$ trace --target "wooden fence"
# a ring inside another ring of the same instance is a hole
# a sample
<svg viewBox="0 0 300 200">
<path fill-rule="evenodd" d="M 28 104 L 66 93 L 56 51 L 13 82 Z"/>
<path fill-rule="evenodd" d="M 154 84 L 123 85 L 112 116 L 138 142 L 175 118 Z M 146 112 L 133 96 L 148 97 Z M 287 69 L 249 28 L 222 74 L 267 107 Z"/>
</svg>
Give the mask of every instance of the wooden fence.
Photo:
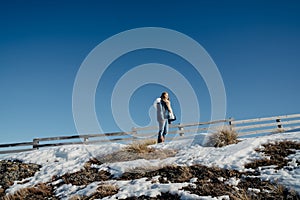
<svg viewBox="0 0 300 200">
<path fill-rule="evenodd" d="M 182 124 L 172 124 L 166 138 L 167 141 L 171 141 L 185 139 L 193 139 L 201 133 L 205 133 L 215 131 L 215 127 L 226 125 L 228 125 L 233 129 L 237 131 L 240 137 L 250 136 L 259 136 L 260 134 L 273 133 L 292 131 L 300 131 L 300 114 L 295 114 L 291 115 L 287 115 L 264 118 L 260 118 L 241 120 L 234 120 L 233 118 L 207 122 L 202 122 Z M 1 154 L 15 153 L 34 150 L 45 147 L 49 147 L 66 145 L 87 144 L 96 144 L 110 142 L 114 142 L 127 143 L 143 139 L 156 138 L 158 128 L 156 125 L 151 127 L 134 128 L 129 132 L 119 132 L 99 134 L 92 134 L 80 135 L 66 136 L 42 138 L 34 138 L 32 142 L 28 142 L 5 144 L 0 144 Z"/>
<path fill-rule="evenodd" d="M 276 133 L 292 131 L 297 131 L 297 129 L 300 129 L 300 114 L 291 114 L 293 115 L 272 116 L 274 117 L 259 118 L 242 120 L 238 120 L 230 119 L 229 124 L 237 131 L 239 136 L 256 135 L 270 133 Z"/>
<path fill-rule="evenodd" d="M 230 119 L 223 119 L 225 120 L 220 120 L 205 122 L 198 122 L 194 123 L 180 124 L 171 125 L 170 124 L 168 133 L 166 136 L 166 141 L 170 141 L 193 138 L 196 135 L 200 133 L 206 133 L 211 129 L 212 125 L 213 127 L 218 126 L 222 126 L 225 124 L 229 124 Z M 150 127 L 132 128 L 132 132 L 134 132 L 137 137 L 142 138 L 156 138 L 158 133 L 158 128 L 157 126 L 154 126 Z"/>
<path fill-rule="evenodd" d="M 87 144 L 91 144 L 102 143 L 110 141 L 116 142 L 121 141 L 128 141 L 133 139 L 125 136 L 129 136 L 133 132 L 113 132 L 115 133 L 93 134 L 80 135 L 66 136 L 51 137 L 43 138 L 34 138 L 32 142 L 15 143 L 7 144 L 0 144 L 0 148 L 5 148 L 8 150 L 4 150 L 0 151 L 0 154 L 15 153 L 34 150 L 37 149 L 44 147 L 62 146 L 65 145 Z M 26 148 L 19 148 L 21 147 L 28 147 Z"/>
</svg>

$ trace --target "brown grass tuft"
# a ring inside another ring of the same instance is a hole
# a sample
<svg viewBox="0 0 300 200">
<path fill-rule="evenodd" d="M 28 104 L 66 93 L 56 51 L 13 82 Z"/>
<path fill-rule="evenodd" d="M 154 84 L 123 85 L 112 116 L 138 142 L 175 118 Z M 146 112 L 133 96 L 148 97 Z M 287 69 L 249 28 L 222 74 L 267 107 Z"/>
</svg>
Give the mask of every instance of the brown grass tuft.
<svg viewBox="0 0 300 200">
<path fill-rule="evenodd" d="M 274 134 L 279 133 L 284 133 L 286 130 L 283 128 L 277 128 L 273 130 L 272 133 L 276 133 Z"/>
<path fill-rule="evenodd" d="M 76 195 L 74 195 L 70 197 L 69 200 L 82 200 L 87 197 L 84 196 Z"/>
<path fill-rule="evenodd" d="M 32 199 L 49 199 L 56 200 L 58 199 L 55 195 L 52 187 L 43 183 L 41 183 L 34 187 L 32 187 L 21 189 L 14 193 L 15 194 L 10 194 L 3 197 L 3 200 L 13 200 Z"/>
<path fill-rule="evenodd" d="M 229 126 L 221 126 L 223 127 L 218 127 L 209 137 L 207 145 L 209 146 L 220 147 L 227 146 L 225 145 L 235 144 L 239 142 L 237 139 L 238 137 L 238 135 L 234 128 L 233 128 Z"/>
<path fill-rule="evenodd" d="M 91 199 L 98 198 L 96 199 L 100 198 L 103 198 L 109 196 L 111 196 L 118 193 L 119 189 L 116 185 L 106 184 L 101 184 L 103 185 L 99 185 L 99 188 L 98 186 L 96 193 L 92 196 L 93 198 Z"/>
<path fill-rule="evenodd" d="M 149 153 L 155 151 L 155 149 L 148 146 L 151 145 L 156 144 L 156 140 L 144 140 L 142 141 L 135 142 L 125 147 L 125 150 L 129 152 L 140 153 Z"/>
</svg>

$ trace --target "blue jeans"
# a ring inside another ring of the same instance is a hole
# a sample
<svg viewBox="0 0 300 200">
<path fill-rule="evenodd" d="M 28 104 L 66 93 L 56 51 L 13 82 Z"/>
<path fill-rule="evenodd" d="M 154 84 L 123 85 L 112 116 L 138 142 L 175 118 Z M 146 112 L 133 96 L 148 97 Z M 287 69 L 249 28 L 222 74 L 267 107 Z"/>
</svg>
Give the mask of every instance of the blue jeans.
<svg viewBox="0 0 300 200">
<path fill-rule="evenodd" d="M 168 120 L 166 119 L 162 120 L 160 120 L 158 121 L 159 125 L 158 139 L 158 143 L 162 142 L 161 139 L 161 137 L 165 138 L 165 136 L 168 132 L 169 127 L 168 122 Z"/>
</svg>

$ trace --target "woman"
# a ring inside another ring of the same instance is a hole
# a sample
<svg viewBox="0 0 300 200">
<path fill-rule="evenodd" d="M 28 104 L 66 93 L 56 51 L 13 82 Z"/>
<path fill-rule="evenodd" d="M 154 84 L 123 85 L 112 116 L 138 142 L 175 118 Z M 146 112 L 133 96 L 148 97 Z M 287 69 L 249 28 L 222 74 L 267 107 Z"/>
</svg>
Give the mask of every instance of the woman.
<svg viewBox="0 0 300 200">
<path fill-rule="evenodd" d="M 161 95 L 161 97 L 156 100 L 157 115 L 157 119 L 159 126 L 158 139 L 158 143 L 164 142 L 165 138 L 165 136 L 168 132 L 168 120 L 170 115 L 173 115 L 173 112 L 171 107 L 171 103 L 167 92 L 163 92 Z"/>
</svg>

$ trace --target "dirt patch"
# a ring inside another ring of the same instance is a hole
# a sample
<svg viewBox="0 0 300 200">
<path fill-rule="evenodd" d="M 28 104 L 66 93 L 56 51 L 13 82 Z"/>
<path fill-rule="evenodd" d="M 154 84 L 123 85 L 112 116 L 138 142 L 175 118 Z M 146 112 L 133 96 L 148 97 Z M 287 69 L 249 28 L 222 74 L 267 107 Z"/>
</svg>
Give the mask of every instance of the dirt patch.
<svg viewBox="0 0 300 200">
<path fill-rule="evenodd" d="M 209 167 L 203 165 L 183 166 L 172 166 L 167 166 L 153 171 L 149 171 L 133 170 L 136 172 L 125 172 L 118 180 L 127 180 L 138 179 L 144 177 L 150 178 L 156 176 L 160 176 L 160 183 L 176 183 L 189 182 L 192 177 L 202 180 L 214 180 L 220 177 L 228 177 L 226 178 L 235 177 L 240 177 L 247 173 L 242 173 L 235 170 L 230 170 L 222 169 L 217 167 L 213 167 L 209 168 Z M 248 175 L 254 175 L 253 173 L 249 172 Z"/>
<path fill-rule="evenodd" d="M 82 185 L 87 185 L 94 182 L 106 181 L 110 179 L 111 178 L 111 174 L 108 172 L 103 170 L 99 171 L 100 170 L 96 168 L 86 167 L 85 168 L 77 172 L 73 173 L 68 173 L 59 178 L 60 180 L 60 178 L 64 181 L 59 185 L 63 184 Z"/>
<path fill-rule="evenodd" d="M 291 160 L 286 157 L 290 155 L 296 153 L 296 150 L 300 150 L 300 144 L 299 142 L 287 141 L 280 141 L 282 142 L 277 142 L 273 143 L 263 144 L 263 148 L 259 149 L 256 149 L 257 152 L 259 152 L 263 153 L 266 157 L 266 158 L 255 160 L 252 162 L 245 165 L 246 169 L 247 168 L 257 169 L 258 167 L 276 165 L 275 169 L 281 169 L 288 166 L 288 164 Z M 296 160 L 297 164 L 300 165 L 299 160 Z"/>
<path fill-rule="evenodd" d="M 127 200 L 180 200 L 180 196 L 176 194 L 166 193 L 160 193 L 162 194 L 155 197 L 151 197 L 143 195 L 138 197 L 131 197 L 125 199 Z"/>
<path fill-rule="evenodd" d="M 159 180 L 161 184 L 162 183 L 171 183 L 169 182 L 176 183 L 180 183 L 189 181 L 193 176 L 189 167 L 183 166 L 168 166 L 152 171 L 133 170 L 136 172 L 126 172 L 119 178 L 117 179 L 122 180 L 128 180 L 139 179 L 144 177 L 148 177 L 150 179 L 155 176 L 160 176 Z"/>
<path fill-rule="evenodd" d="M 96 191 L 96 192 L 89 196 L 83 196 L 75 195 L 68 199 L 72 200 L 88 200 L 101 199 L 105 197 L 114 195 L 114 194 L 118 193 L 119 189 L 114 185 L 102 184 L 100 185 L 99 185 Z"/>
<path fill-rule="evenodd" d="M 258 178 L 255 178 L 256 172 L 239 172 L 235 170 L 222 169 L 217 167 L 208 167 L 201 165 L 195 165 L 191 166 L 167 166 L 157 170 L 151 171 L 146 171 L 142 172 L 138 170 L 135 172 L 126 172 L 118 179 L 123 180 L 132 180 L 147 177 L 149 181 L 155 176 L 159 176 L 158 182 L 162 184 L 171 183 L 175 183 L 190 182 L 193 178 L 195 181 L 188 186 L 181 189 L 187 191 L 193 194 L 196 194 L 200 196 L 208 196 L 217 197 L 227 195 L 232 199 L 275 199 L 290 199 L 299 199 L 300 197 L 292 190 L 290 190 L 280 185 L 266 181 L 262 181 Z"/>
<path fill-rule="evenodd" d="M 0 163 L 0 186 L 1 184 L 0 193 L 0 197 L 5 195 L 5 190 L 14 184 L 14 181 L 21 181 L 24 179 L 34 176 L 34 175 L 41 167 L 40 165 L 34 164 L 28 164 L 21 162 L 23 161 L 15 160 L 1 160 Z"/>
<path fill-rule="evenodd" d="M 227 195 L 232 199 L 290 199 L 294 199 L 296 200 L 300 198 L 295 191 L 287 189 L 281 185 L 271 183 L 267 181 L 262 181 L 258 178 L 243 177 L 237 180 L 239 184 L 235 185 L 236 184 L 231 185 L 228 178 L 223 180 L 219 178 L 219 179 L 204 180 L 200 180 L 186 187 L 182 188 L 184 190 L 189 191 L 194 194 L 201 196 L 208 196 L 217 197 Z"/>
</svg>

